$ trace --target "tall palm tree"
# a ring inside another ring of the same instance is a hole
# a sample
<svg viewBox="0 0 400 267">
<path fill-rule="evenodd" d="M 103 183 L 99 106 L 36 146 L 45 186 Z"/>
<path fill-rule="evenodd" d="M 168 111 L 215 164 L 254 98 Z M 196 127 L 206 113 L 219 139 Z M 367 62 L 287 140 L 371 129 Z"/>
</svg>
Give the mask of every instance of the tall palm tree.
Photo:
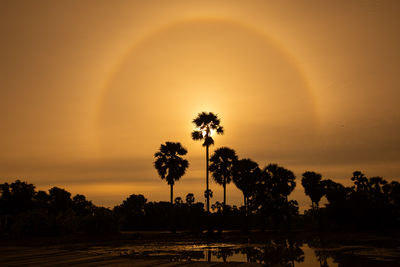
<svg viewBox="0 0 400 267">
<path fill-rule="evenodd" d="M 189 165 L 188 161 L 180 156 L 187 155 L 187 151 L 178 141 L 177 143 L 171 142 L 166 142 L 165 144 L 161 144 L 159 151 L 154 154 L 155 160 L 154 165 L 161 179 L 165 179 L 171 188 L 170 197 L 171 204 L 173 204 L 173 187 L 174 183 L 180 179 L 185 173 Z"/>
<path fill-rule="evenodd" d="M 244 203 L 246 215 L 248 214 L 248 202 L 250 197 L 254 192 L 256 183 L 259 178 L 261 171 L 257 163 L 249 159 L 242 159 L 238 161 L 234 172 L 233 181 L 237 188 L 241 190 L 243 194 L 244 198 Z"/>
<path fill-rule="evenodd" d="M 230 183 L 234 174 L 234 168 L 238 160 L 235 150 L 231 149 L 227 147 L 222 147 L 217 149 L 211 157 L 210 160 L 211 163 L 209 168 L 213 178 L 214 178 L 215 182 L 223 186 L 224 194 L 223 207 L 225 211 L 226 204 L 226 185 Z"/>
<path fill-rule="evenodd" d="M 205 192 L 209 192 L 209 181 L 208 177 L 209 175 L 208 166 L 209 150 L 209 146 L 214 144 L 214 139 L 213 141 L 212 135 L 215 131 L 218 134 L 223 134 L 223 128 L 220 124 L 220 120 L 217 115 L 211 112 L 207 113 L 208 112 L 202 112 L 192 121 L 195 125 L 196 129 L 192 133 L 192 140 L 204 140 L 203 144 L 206 148 L 206 190 Z M 210 196 L 208 193 L 206 194 L 207 204 L 207 212 L 209 212 L 209 200 Z"/>
</svg>

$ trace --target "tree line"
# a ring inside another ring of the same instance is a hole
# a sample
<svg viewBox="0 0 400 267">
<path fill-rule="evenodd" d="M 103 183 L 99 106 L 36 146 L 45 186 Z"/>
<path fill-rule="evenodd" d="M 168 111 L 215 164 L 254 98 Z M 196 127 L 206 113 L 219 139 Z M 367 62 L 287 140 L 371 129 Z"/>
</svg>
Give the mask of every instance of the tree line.
<svg viewBox="0 0 400 267">
<path fill-rule="evenodd" d="M 28 235 L 65 235 L 73 233 L 115 233 L 126 230 L 182 230 L 199 233 L 205 229 L 219 230 L 228 229 L 247 230 L 251 229 L 300 230 L 320 230 L 324 231 L 341 230 L 387 230 L 400 228 L 400 183 L 395 181 L 389 182 L 379 177 L 366 178 L 363 173 L 355 171 L 350 179 L 354 184 L 348 187 L 328 179 L 323 179 L 320 174 L 313 172 L 305 172 L 302 176 L 302 182 L 306 195 L 310 197 L 313 204 L 304 214 L 299 214 L 297 201 L 287 199 L 295 186 L 295 178 L 292 172 L 275 164 L 269 164 L 263 169 L 258 169 L 255 173 L 253 182 L 245 185 L 248 190 L 244 195 L 247 205 L 237 206 L 216 202 L 211 205 L 211 212 L 207 212 L 203 203 L 195 201 L 195 196 L 189 192 L 184 199 L 176 197 L 173 202 L 148 202 L 145 196 L 132 194 L 119 205 L 113 208 L 97 207 L 83 195 L 78 194 L 72 197 L 68 191 L 55 186 L 47 191 L 36 190 L 34 185 L 18 180 L 11 183 L 0 184 L 0 235 L 4 237 L 18 237 Z M 319 202 L 323 196 L 328 200 L 324 207 L 320 207 Z"/>
<path fill-rule="evenodd" d="M 240 229 L 246 231 L 250 229 L 309 229 L 313 230 L 376 229 L 376 230 L 398 228 L 400 224 L 400 183 L 395 181 L 389 182 L 380 177 L 367 178 L 362 172 L 355 171 L 350 179 L 354 184 L 348 187 L 329 179 L 323 179 L 321 174 L 311 171 L 303 172 L 301 183 L 305 192 L 312 202 L 311 208 L 300 215 L 298 201 L 288 199 L 296 186 L 296 177 L 292 171 L 276 164 L 268 164 L 261 168 L 258 163 L 248 158 L 239 159 L 234 149 L 226 147 L 217 148 L 209 158 L 209 147 L 215 143 L 211 135 L 224 133 L 219 117 L 212 113 L 201 112 L 193 121 L 196 128 L 192 133 L 193 140 L 201 140 L 206 148 L 206 188 L 204 192 L 206 207 L 200 202 L 195 202 L 195 197 L 191 192 L 186 195 L 185 202 L 181 197 L 173 198 L 173 186 L 185 173 L 190 164 L 184 157 L 188 151 L 178 142 L 165 142 L 154 155 L 154 166 L 161 178 L 166 180 L 170 188 L 170 202 L 150 202 L 142 195 L 130 195 L 123 203 L 112 208 L 97 207 L 84 196 L 79 194 L 72 197 L 66 190 L 56 187 L 51 188 L 48 192 L 35 190 L 35 185 L 18 180 L 14 182 L 0 184 L 0 236 L 18 236 L 28 234 L 65 234 L 82 232 L 89 233 L 113 233 L 123 230 L 188 230 L 198 232 L 204 230 Z M 226 200 L 226 185 L 233 182 L 243 195 L 243 206 L 227 205 Z M 222 203 L 218 201 L 210 206 L 212 192 L 208 187 L 210 173 L 215 182 L 222 186 L 224 195 Z M 320 201 L 324 196 L 328 202 L 324 207 L 320 207 Z"/>
<path fill-rule="evenodd" d="M 65 235 L 77 232 L 95 233 L 104 232 L 115 232 L 119 230 L 115 220 L 113 211 L 107 208 L 96 206 L 83 195 L 78 194 L 72 197 L 70 193 L 62 188 L 54 187 L 46 191 L 36 190 L 34 185 L 17 179 L 16 182 L 0 184 L 0 235 L 8 237 L 17 237 L 34 234 L 35 235 Z"/>
</svg>

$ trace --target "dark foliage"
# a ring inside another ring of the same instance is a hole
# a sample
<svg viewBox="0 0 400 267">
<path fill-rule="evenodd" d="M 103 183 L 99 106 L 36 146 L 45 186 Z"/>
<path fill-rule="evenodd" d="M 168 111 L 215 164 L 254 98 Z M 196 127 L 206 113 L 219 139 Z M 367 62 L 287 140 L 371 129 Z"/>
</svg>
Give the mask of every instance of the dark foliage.
<svg viewBox="0 0 400 267">
<path fill-rule="evenodd" d="M 241 159 L 236 164 L 234 172 L 233 181 L 238 189 L 242 191 L 244 198 L 244 202 L 245 210 L 248 211 L 248 201 L 251 196 L 255 194 L 256 187 L 257 183 L 261 177 L 261 171 L 257 163 L 249 159 Z"/>
<path fill-rule="evenodd" d="M 187 155 L 187 150 L 178 142 L 166 142 L 165 144 L 161 144 L 160 149 L 154 155 L 155 158 L 154 165 L 161 179 L 165 179 L 171 188 L 170 199 L 171 205 L 173 201 L 173 186 L 185 173 L 189 165 L 188 161 L 180 156 Z"/>
<path fill-rule="evenodd" d="M 76 195 L 71 200 L 71 194 L 63 189 L 56 187 L 51 188 L 47 194 L 45 191 L 35 191 L 35 186 L 18 180 L 10 184 L 6 183 L 0 185 L 0 235 L 11 237 L 16 237 L 30 235 L 63 235 L 80 232 L 109 233 L 118 231 L 117 223 L 111 210 L 104 208 L 100 208 L 95 206 L 82 195 Z"/>
<path fill-rule="evenodd" d="M 248 187 L 243 187 L 245 197 L 248 198 L 249 208 L 247 213 L 245 207 L 225 206 L 218 201 L 213 204 L 211 213 L 205 212 L 203 203 L 195 202 L 194 194 L 188 193 L 184 201 L 181 197 L 176 197 L 174 203 L 166 202 L 150 202 L 142 195 L 130 195 L 122 204 L 110 209 L 96 206 L 82 195 L 71 196 L 66 190 L 56 187 L 51 188 L 48 192 L 35 190 L 34 185 L 18 180 L 14 182 L 0 184 L 0 235 L 9 238 L 31 235 L 65 235 L 73 233 L 114 233 L 120 230 L 132 231 L 137 230 L 180 230 L 199 232 L 204 230 L 245 229 L 268 229 L 313 228 L 317 219 L 318 230 L 367 230 L 380 231 L 398 228 L 400 224 L 400 183 L 395 181 L 389 183 L 381 177 L 366 177 L 360 172 L 354 172 L 351 179 L 355 185 L 347 187 L 328 179 L 315 179 L 307 185 L 312 193 L 316 184 L 327 200 L 325 207 L 320 207 L 319 212 L 315 213 L 315 205 L 303 215 L 299 215 L 297 201 L 287 199 L 295 186 L 295 177 L 292 172 L 275 164 L 270 164 L 261 171 L 255 162 L 247 174 L 242 170 L 243 177 L 250 175 L 251 179 L 246 179 Z M 274 251 L 264 251 L 269 255 Z M 292 249 L 290 243 L 285 246 Z M 315 200 L 320 198 L 319 193 Z"/>
<path fill-rule="evenodd" d="M 308 172 L 303 173 L 302 184 L 303 187 L 306 195 L 309 196 L 312 202 L 312 208 L 317 209 L 319 208 L 319 203 L 325 192 L 323 183 L 321 183 L 322 175 L 318 173 L 308 171 Z"/>
<path fill-rule="evenodd" d="M 346 187 L 329 179 L 320 181 L 322 187 L 323 194 L 328 201 L 325 208 L 321 209 L 317 218 L 321 223 L 325 230 L 341 229 L 352 230 L 374 230 L 378 231 L 398 228 L 400 224 L 400 207 L 399 202 L 400 190 L 400 184 L 394 181 L 390 183 L 380 177 L 375 177 L 367 178 L 361 171 L 355 171 L 350 179 L 355 183 L 350 187 Z M 305 215 L 311 215 L 311 211 L 306 211 Z"/>
<path fill-rule="evenodd" d="M 226 205 L 226 185 L 230 183 L 234 175 L 235 170 L 235 166 L 237 165 L 238 158 L 234 150 L 227 147 L 223 147 L 216 149 L 210 159 L 211 163 L 209 169 L 215 182 L 223 186 L 224 194 L 224 198 L 223 205 Z"/>
<path fill-rule="evenodd" d="M 192 139 L 195 140 L 204 140 L 203 145 L 204 146 L 209 146 L 214 144 L 214 141 L 212 137 L 212 133 L 215 131 L 218 134 L 223 134 L 224 132 L 223 128 L 220 124 L 220 120 L 217 115 L 211 112 L 201 112 L 203 113 L 199 113 L 197 117 L 192 121 L 197 129 L 192 132 Z"/>
</svg>

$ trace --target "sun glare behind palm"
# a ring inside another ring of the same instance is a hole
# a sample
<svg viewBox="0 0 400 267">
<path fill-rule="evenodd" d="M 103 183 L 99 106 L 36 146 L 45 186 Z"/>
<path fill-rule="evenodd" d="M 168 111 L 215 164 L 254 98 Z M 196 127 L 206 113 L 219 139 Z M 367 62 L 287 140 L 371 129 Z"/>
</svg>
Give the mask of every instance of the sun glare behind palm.
<svg viewBox="0 0 400 267">
<path fill-rule="evenodd" d="M 212 137 L 214 135 L 215 131 L 215 130 L 210 128 L 206 129 L 208 128 L 206 127 L 202 128 L 197 129 L 202 132 L 202 136 L 204 137 L 209 136 L 207 137 Z M 208 135 L 207 133 L 208 131 Z"/>
</svg>

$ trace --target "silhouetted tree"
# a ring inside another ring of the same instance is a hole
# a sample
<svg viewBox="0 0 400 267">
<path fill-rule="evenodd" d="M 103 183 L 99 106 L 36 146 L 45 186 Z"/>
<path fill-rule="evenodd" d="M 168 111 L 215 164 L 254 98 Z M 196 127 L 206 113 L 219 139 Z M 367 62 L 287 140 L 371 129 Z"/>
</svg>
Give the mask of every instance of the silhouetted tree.
<svg viewBox="0 0 400 267">
<path fill-rule="evenodd" d="M 195 201 L 194 194 L 192 193 L 188 193 L 186 196 L 186 202 L 190 207 Z"/>
<path fill-rule="evenodd" d="M 392 181 L 390 184 L 390 189 L 388 191 L 390 199 L 390 200 L 392 203 L 393 204 L 399 205 L 400 203 L 400 183 L 396 181 Z"/>
<path fill-rule="evenodd" d="M 49 190 L 50 202 L 50 206 L 52 211 L 56 213 L 59 213 L 64 212 L 72 206 L 72 204 L 71 193 L 63 189 L 56 187 L 54 187 Z"/>
<path fill-rule="evenodd" d="M 287 169 L 276 164 L 270 164 L 264 168 L 263 172 L 269 174 L 268 176 L 269 180 L 268 181 L 270 190 L 272 194 L 277 196 L 281 196 L 287 199 L 287 197 L 294 189 L 296 185 L 295 178 L 296 178 L 293 172 Z"/>
<path fill-rule="evenodd" d="M 48 205 L 49 207 L 50 200 L 50 196 L 44 191 L 40 190 L 35 194 L 35 198 L 38 208 L 47 209 Z"/>
<path fill-rule="evenodd" d="M 213 197 L 213 191 L 210 189 L 208 189 L 204 191 L 204 197 L 207 199 L 209 199 Z"/>
<path fill-rule="evenodd" d="M 391 209 L 389 203 L 389 190 L 387 181 L 380 177 L 367 178 L 362 172 L 355 171 L 351 179 L 354 183 L 353 191 L 350 196 L 350 206 L 352 209 L 352 214 L 355 220 L 356 224 L 360 224 L 366 227 L 380 228 L 390 220 Z"/>
<path fill-rule="evenodd" d="M 324 187 L 325 195 L 330 205 L 343 206 L 347 200 L 348 196 L 352 189 L 344 187 L 341 183 L 337 183 L 329 179 L 326 180 L 324 180 L 320 183 L 322 183 Z"/>
<path fill-rule="evenodd" d="M 158 230 L 165 229 L 171 229 L 171 222 L 173 214 L 173 206 L 170 202 L 166 202 L 162 201 L 160 202 L 150 202 L 146 204 L 144 208 L 145 220 L 145 224 L 148 229 Z"/>
<path fill-rule="evenodd" d="M 34 207 L 35 186 L 32 184 L 18 180 L 10 184 L 6 183 L 0 185 L 1 200 L 2 204 L 1 211 L 12 215 L 20 213 L 30 209 Z"/>
<path fill-rule="evenodd" d="M 288 202 L 288 196 L 294 189 L 296 184 L 295 181 L 295 176 L 293 172 L 275 164 L 270 164 L 264 168 L 256 183 L 254 196 L 252 199 L 252 206 L 260 211 L 260 213 L 267 217 L 271 217 L 274 219 L 275 225 L 279 225 L 282 217 L 286 216 L 289 228 L 292 214 L 297 208 L 292 206 L 298 204 L 295 202 Z"/>
<path fill-rule="evenodd" d="M 113 211 L 107 208 L 103 207 L 95 207 L 93 211 L 93 215 L 87 218 L 86 223 L 86 232 L 91 233 L 114 233 L 118 232 L 118 225 Z"/>
<path fill-rule="evenodd" d="M 208 112 L 202 112 L 192 121 L 195 125 L 196 129 L 192 133 L 192 140 L 204 140 L 203 144 L 206 148 L 206 193 L 209 189 L 209 178 L 208 180 L 209 171 L 208 169 L 209 165 L 208 161 L 209 155 L 209 146 L 214 144 L 214 139 L 213 141 L 212 135 L 215 131 L 218 134 L 223 134 L 223 128 L 220 124 L 220 120 L 217 115 L 211 112 L 207 113 Z M 207 193 L 207 202 L 206 204 L 207 208 L 207 212 L 209 212 L 209 199 L 210 195 Z"/>
<path fill-rule="evenodd" d="M 325 193 L 323 184 L 321 184 L 321 178 L 322 178 L 321 174 L 313 172 L 308 171 L 303 173 L 303 177 L 301 182 L 307 196 L 309 196 L 312 202 L 312 208 L 318 210 L 319 206 L 319 203 L 321 199 Z"/>
<path fill-rule="evenodd" d="M 261 171 L 257 163 L 249 159 L 241 159 L 236 164 L 234 172 L 233 181 L 237 188 L 241 190 L 243 194 L 244 200 L 244 205 L 246 214 L 248 214 L 248 202 L 249 198 L 254 192 L 256 183 L 259 178 Z"/>
<path fill-rule="evenodd" d="M 392 181 L 388 186 L 385 186 L 385 190 L 387 193 L 390 207 L 391 207 L 393 219 L 393 224 L 396 225 L 400 225 L 400 183 L 396 181 Z"/>
<path fill-rule="evenodd" d="M 215 202 L 215 203 L 211 205 L 211 208 L 213 212 L 220 213 L 223 211 L 224 207 L 224 205 L 218 201 Z"/>
<path fill-rule="evenodd" d="M 126 200 L 125 199 L 121 205 L 114 207 L 114 211 L 118 216 L 123 229 L 130 229 L 143 226 L 143 221 L 145 213 L 145 206 L 147 199 L 141 194 L 137 195 L 132 193 Z"/>
<path fill-rule="evenodd" d="M 28 227 L 31 222 L 30 217 L 31 212 L 35 207 L 35 186 L 32 184 L 18 180 L 10 184 L 6 183 L 0 185 L 0 235 L 3 232 L 12 232 L 17 235 L 19 235 L 29 231 L 33 228 Z"/>
<path fill-rule="evenodd" d="M 187 151 L 178 141 L 177 143 L 171 142 L 167 142 L 161 145 L 159 151 L 154 154 L 155 158 L 154 166 L 156 169 L 161 179 L 165 179 L 171 188 L 170 197 L 170 201 L 173 205 L 173 187 L 174 183 L 182 177 L 185 173 L 189 165 L 188 161 L 180 156 L 187 155 Z"/>
<path fill-rule="evenodd" d="M 400 218 L 393 203 L 392 193 L 395 188 L 395 183 L 389 183 L 381 177 L 375 177 L 367 178 L 361 171 L 354 171 L 351 179 L 355 184 L 351 187 L 346 187 L 330 180 L 326 180 L 321 182 L 324 186 L 326 193 L 326 197 L 329 203 L 326 206 L 326 211 L 330 221 L 335 223 L 334 227 L 342 227 L 347 229 L 351 228 L 358 229 L 380 229 L 394 227 L 398 224 Z"/>
<path fill-rule="evenodd" d="M 72 205 L 75 212 L 79 217 L 89 216 L 94 213 L 93 212 L 95 208 L 95 205 L 90 201 L 86 200 L 86 197 L 83 195 L 78 194 L 74 196 L 72 200 Z"/>
<path fill-rule="evenodd" d="M 214 154 L 211 156 L 210 161 L 211 163 L 209 168 L 213 178 L 214 178 L 215 182 L 223 186 L 224 197 L 223 200 L 223 206 L 226 207 L 226 185 L 230 183 L 234 174 L 234 170 L 238 160 L 235 150 L 225 147 L 221 147 L 214 151 Z"/>
<path fill-rule="evenodd" d="M 246 159 L 238 162 L 234 169 L 233 181 L 243 192 L 245 204 L 252 213 L 252 217 L 247 216 L 235 206 L 224 205 L 218 202 L 211 206 L 213 213 L 206 213 L 203 203 L 194 203 L 194 197 L 192 193 L 187 194 L 185 204 L 180 197 L 176 197 L 174 206 L 169 202 L 148 202 L 143 195 L 131 195 L 120 205 L 111 210 L 107 208 L 97 207 L 83 195 L 75 195 L 71 200 L 71 194 L 66 190 L 56 187 L 51 188 L 48 193 L 44 191 L 35 192 L 35 186 L 18 180 L 12 183 L 0 183 L 0 237 L 18 238 L 33 234 L 58 235 L 78 233 L 104 233 L 117 231 L 119 226 L 124 230 L 137 230 L 141 229 L 156 230 L 190 230 L 199 233 L 207 227 L 212 231 L 223 225 L 227 229 L 242 229 L 247 225 L 247 219 L 252 218 L 252 225 L 264 228 L 271 221 L 280 226 L 290 226 L 292 221 L 297 222 L 297 226 L 308 226 L 311 210 L 305 212 L 304 216 L 298 216 L 298 201 L 287 199 L 295 186 L 295 177 L 292 172 L 275 164 L 270 164 L 261 172 L 256 162 Z M 367 178 L 362 172 L 354 172 L 351 178 L 354 183 L 350 188 L 331 180 L 321 180 L 319 174 L 308 172 L 303 175 L 303 185 L 311 190 L 310 196 L 314 193 L 310 187 L 320 184 L 328 202 L 325 207 L 319 210 L 318 223 L 332 230 L 389 230 L 398 229 L 400 224 L 400 183 L 396 181 L 388 182 L 381 177 Z M 289 242 L 280 246 L 278 251 L 271 247 L 258 251 L 249 252 L 248 257 L 250 261 L 255 260 L 269 264 L 264 255 L 275 261 L 273 255 L 277 255 L 277 261 L 290 251 L 296 254 L 296 245 Z M 289 255 L 288 260 L 279 264 L 288 265 L 292 264 L 298 259 Z M 205 198 L 210 197 L 213 191 L 207 190 Z M 319 192 L 312 202 L 320 199 Z M 327 263 L 322 256 L 321 264 Z M 226 253 L 219 255 L 224 259 Z"/>
<path fill-rule="evenodd" d="M 182 206 L 183 205 L 183 201 L 181 197 L 176 197 L 174 201 L 175 205 L 178 206 Z"/>
<path fill-rule="evenodd" d="M 359 171 L 355 171 L 354 173 L 353 171 L 353 175 L 351 178 L 352 182 L 353 180 L 355 185 L 355 190 L 359 192 L 368 192 L 368 179 L 363 173 Z"/>
</svg>

